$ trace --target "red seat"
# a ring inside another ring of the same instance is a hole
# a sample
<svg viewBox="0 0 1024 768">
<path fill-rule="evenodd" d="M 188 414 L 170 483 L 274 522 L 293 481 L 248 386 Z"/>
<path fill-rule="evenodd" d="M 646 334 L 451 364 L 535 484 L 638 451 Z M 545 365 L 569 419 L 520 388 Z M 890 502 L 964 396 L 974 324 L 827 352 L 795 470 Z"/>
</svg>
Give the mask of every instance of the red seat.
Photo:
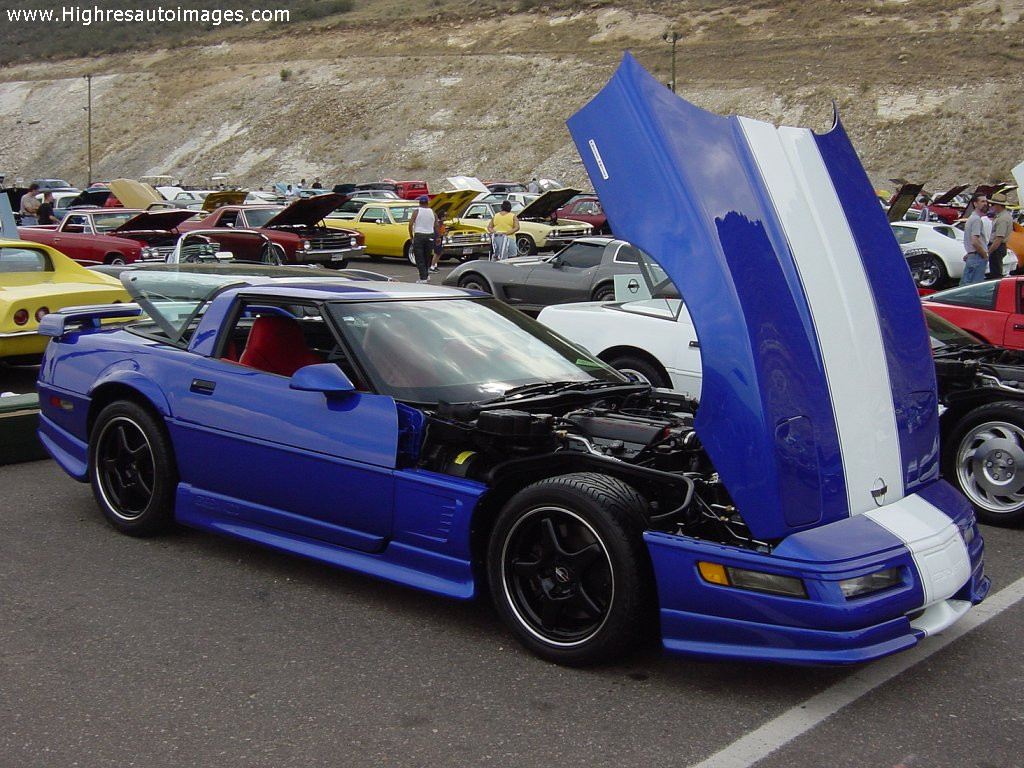
<svg viewBox="0 0 1024 768">
<path fill-rule="evenodd" d="M 322 358 L 308 349 L 300 327 L 297 321 L 291 318 L 275 315 L 261 315 L 255 319 L 245 348 L 239 360 L 240 364 L 283 376 L 290 376 L 301 367 L 324 362 Z"/>
</svg>

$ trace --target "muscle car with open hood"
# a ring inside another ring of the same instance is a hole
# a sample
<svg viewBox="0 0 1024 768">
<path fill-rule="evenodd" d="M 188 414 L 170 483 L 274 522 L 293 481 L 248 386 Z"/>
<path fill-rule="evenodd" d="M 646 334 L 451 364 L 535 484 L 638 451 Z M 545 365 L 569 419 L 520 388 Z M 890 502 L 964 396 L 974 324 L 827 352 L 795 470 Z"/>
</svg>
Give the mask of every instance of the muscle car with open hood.
<svg viewBox="0 0 1024 768">
<path fill-rule="evenodd" d="M 581 191 L 568 188 L 549 190 L 520 208 L 513 207 L 520 222 L 520 229 L 516 236 L 516 241 L 519 255 L 530 255 L 542 250 L 557 250 L 577 238 L 592 234 L 592 227 L 585 222 L 559 218 L 555 212 Z M 500 199 L 491 200 L 489 195 L 464 208 L 455 220 L 458 224 L 479 225 L 486 215 L 483 208 L 484 204 L 501 203 Z M 488 205 L 493 212 L 496 206 Z M 491 217 L 486 216 L 485 224 Z"/>
<path fill-rule="evenodd" d="M 459 599 L 489 593 L 503 622 L 522 644 L 545 659 L 582 666 L 620 656 L 654 632 L 670 650 L 716 657 L 800 663 L 853 663 L 900 651 L 955 622 L 987 593 L 982 544 L 969 503 L 937 477 L 937 409 L 934 374 L 915 290 L 852 146 L 838 126 L 826 135 L 707 114 L 678 98 L 628 56 L 610 83 L 568 123 L 608 214 L 685 289 L 705 349 L 701 402 L 630 380 L 492 296 L 442 286 L 330 281 L 329 274 L 280 285 L 253 280 L 217 284 L 138 272 L 121 275 L 149 318 L 115 330 L 94 328 L 97 318 L 132 313 L 130 308 L 87 308 L 43 318 L 51 338 L 40 373 L 41 441 L 70 476 L 90 484 L 110 525 L 128 534 L 152 534 L 177 521 Z M 871 202 L 869 216 L 846 220 L 839 199 Z M 634 199 L 635 179 L 641 177 L 657 205 Z"/>
<path fill-rule="evenodd" d="M 365 255 L 363 237 L 359 232 L 343 227 L 326 227 L 323 219 L 345 200 L 345 196 L 333 192 L 308 198 L 298 199 L 285 206 L 271 205 L 224 205 L 216 208 L 207 216 L 184 225 L 181 229 L 217 229 L 222 231 L 217 240 L 239 260 L 254 261 L 271 264 L 315 264 L 335 268 L 345 268 L 351 258 Z M 257 230 L 265 234 L 272 243 L 257 250 L 252 247 L 253 240 L 233 237 L 232 230 L 240 228 Z"/>
<path fill-rule="evenodd" d="M 195 211 L 171 210 L 138 210 L 122 208 L 88 208 L 70 210 L 56 226 L 41 226 L 19 227 L 19 234 L 22 239 L 40 243 L 56 248 L 69 257 L 84 265 L 107 264 L 127 264 L 139 261 L 163 261 L 171 253 L 180 234 L 179 227 L 187 220 L 195 216 Z"/>
<path fill-rule="evenodd" d="M 340 217 L 329 217 L 324 221 L 328 227 L 343 227 L 359 231 L 365 238 L 366 253 L 373 258 L 399 257 L 415 263 L 409 231 L 409 220 L 419 204 L 406 200 L 370 200 L 354 198 L 342 205 Z M 430 198 L 429 205 L 440 221 L 446 222 L 446 231 L 442 238 L 442 257 L 462 261 L 488 255 L 490 251 L 490 237 L 483 226 L 459 223 L 452 220 L 476 196 L 477 192 L 462 190 L 440 193 Z"/>
</svg>

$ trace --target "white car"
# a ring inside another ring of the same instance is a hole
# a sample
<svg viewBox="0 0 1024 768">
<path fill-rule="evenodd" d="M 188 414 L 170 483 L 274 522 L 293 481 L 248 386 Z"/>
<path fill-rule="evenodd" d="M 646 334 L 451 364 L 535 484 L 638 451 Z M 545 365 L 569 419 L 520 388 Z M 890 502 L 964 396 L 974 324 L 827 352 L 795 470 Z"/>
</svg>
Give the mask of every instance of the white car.
<svg viewBox="0 0 1024 768">
<path fill-rule="evenodd" d="M 897 240 L 908 259 L 916 284 L 922 288 L 937 289 L 959 280 L 963 273 L 964 259 L 963 231 L 951 225 L 940 222 L 926 222 L 898 221 L 890 225 Z M 1003 262 L 1003 273 L 1007 274 L 1018 266 L 1016 254 L 1008 250 Z"/>
</svg>

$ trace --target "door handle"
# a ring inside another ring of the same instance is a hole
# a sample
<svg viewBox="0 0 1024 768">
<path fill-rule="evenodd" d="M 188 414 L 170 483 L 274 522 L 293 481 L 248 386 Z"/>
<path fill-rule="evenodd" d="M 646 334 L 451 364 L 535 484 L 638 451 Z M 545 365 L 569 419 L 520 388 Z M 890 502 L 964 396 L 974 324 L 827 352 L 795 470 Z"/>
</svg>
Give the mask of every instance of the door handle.
<svg viewBox="0 0 1024 768">
<path fill-rule="evenodd" d="M 1013 329 L 1017 331 L 1024 331 L 1024 324 L 1015 323 L 1014 325 L 1013 323 Z"/>
<path fill-rule="evenodd" d="M 691 340 L 688 346 L 691 348 L 699 348 L 700 345 L 698 340 Z"/>
<path fill-rule="evenodd" d="M 212 381 L 200 379 L 193 379 L 189 390 L 195 393 L 208 395 L 213 394 L 216 384 Z"/>
</svg>

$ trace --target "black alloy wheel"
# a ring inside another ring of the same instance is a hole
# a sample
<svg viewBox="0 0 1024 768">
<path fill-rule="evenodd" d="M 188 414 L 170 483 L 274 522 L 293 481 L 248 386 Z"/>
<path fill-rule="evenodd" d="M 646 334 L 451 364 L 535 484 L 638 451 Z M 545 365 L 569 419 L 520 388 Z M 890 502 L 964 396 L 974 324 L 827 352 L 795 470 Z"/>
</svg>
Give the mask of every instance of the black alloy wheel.
<svg viewBox="0 0 1024 768">
<path fill-rule="evenodd" d="M 94 495 L 105 516 L 113 527 L 124 533 L 137 536 L 151 535 L 163 531 L 172 524 L 177 477 L 174 455 L 164 425 L 147 409 L 132 401 L 117 401 L 104 408 L 92 429 L 89 442 L 89 476 Z"/>
<path fill-rule="evenodd" d="M 620 656 L 639 642 L 651 622 L 653 591 L 649 563 L 642 539 L 644 501 L 635 490 L 614 478 L 594 473 L 575 473 L 539 481 L 517 493 L 507 504 L 496 523 L 489 545 L 488 570 L 492 597 L 502 619 L 524 645 L 542 658 L 572 666 L 585 666 Z"/>
</svg>

